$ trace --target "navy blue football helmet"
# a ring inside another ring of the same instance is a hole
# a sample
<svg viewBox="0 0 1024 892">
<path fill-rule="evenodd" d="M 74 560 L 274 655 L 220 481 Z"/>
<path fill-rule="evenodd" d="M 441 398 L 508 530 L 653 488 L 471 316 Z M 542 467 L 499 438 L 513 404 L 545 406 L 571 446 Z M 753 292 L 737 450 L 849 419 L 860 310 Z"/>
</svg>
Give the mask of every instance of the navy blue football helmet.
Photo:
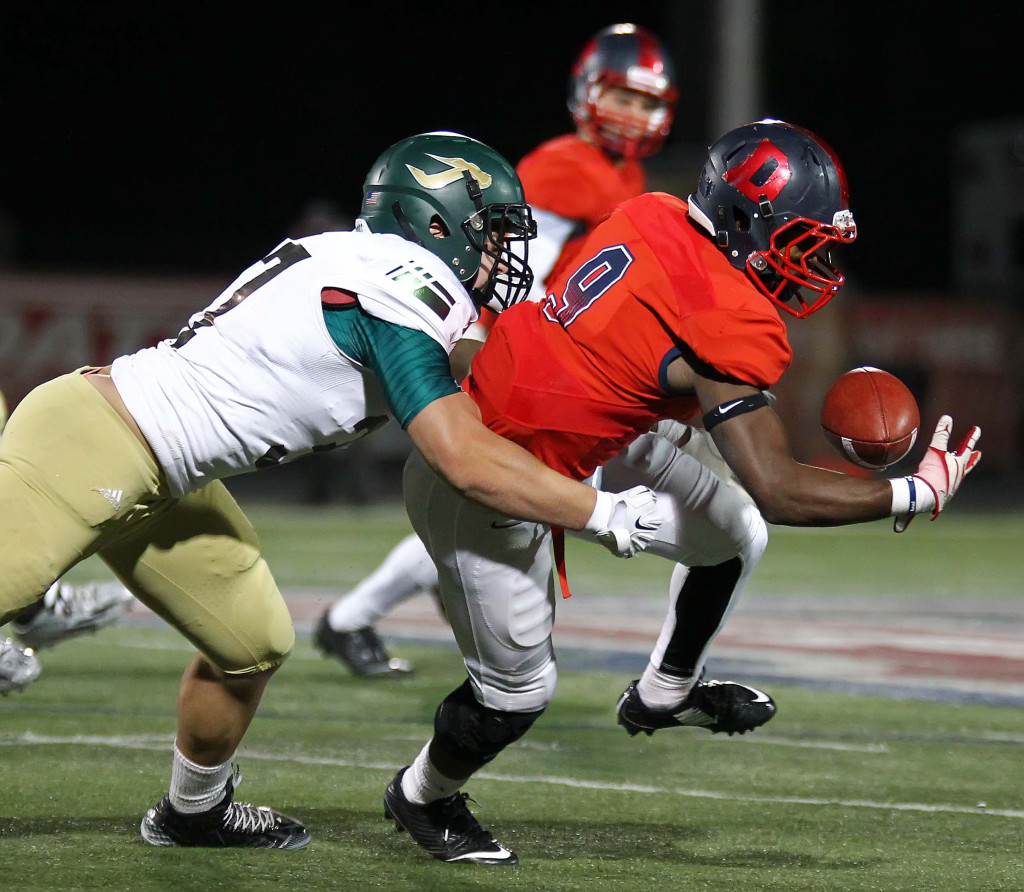
<svg viewBox="0 0 1024 892">
<path fill-rule="evenodd" d="M 745 271 L 761 292 L 786 312 L 801 319 L 824 306 L 846 280 L 831 260 L 830 247 L 851 242 L 857 237 L 857 227 L 849 207 L 849 192 L 845 172 L 835 152 L 812 132 L 781 121 L 766 119 L 731 130 L 710 147 L 696 189 L 688 200 L 691 217 L 714 238 L 732 266 Z"/>
</svg>

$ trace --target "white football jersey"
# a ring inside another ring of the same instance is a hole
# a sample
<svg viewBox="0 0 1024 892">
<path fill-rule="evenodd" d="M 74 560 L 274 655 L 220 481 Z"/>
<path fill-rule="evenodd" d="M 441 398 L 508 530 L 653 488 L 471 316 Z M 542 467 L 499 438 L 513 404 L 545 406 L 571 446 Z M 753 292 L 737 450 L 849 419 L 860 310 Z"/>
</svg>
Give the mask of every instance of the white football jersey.
<svg viewBox="0 0 1024 892">
<path fill-rule="evenodd" d="M 282 243 L 274 252 L 242 273 L 205 311 L 195 314 L 177 338 L 114 360 L 111 375 L 128 409 L 146 437 L 166 475 L 172 494 L 181 496 L 217 479 L 292 459 L 318 448 L 346 445 L 385 423 L 390 413 L 375 373 L 341 353 L 329 334 L 322 314 L 321 291 L 327 288 L 356 292 L 361 308 L 377 318 L 426 333 L 449 353 L 478 313 L 464 286 L 442 261 L 418 245 L 394 235 L 355 231 L 324 233 Z"/>
</svg>

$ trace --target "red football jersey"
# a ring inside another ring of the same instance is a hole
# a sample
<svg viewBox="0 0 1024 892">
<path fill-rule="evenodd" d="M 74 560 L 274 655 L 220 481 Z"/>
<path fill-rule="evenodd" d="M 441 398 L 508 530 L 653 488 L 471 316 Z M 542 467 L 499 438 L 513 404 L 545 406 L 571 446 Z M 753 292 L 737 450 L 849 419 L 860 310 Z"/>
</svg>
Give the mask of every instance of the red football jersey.
<svg viewBox="0 0 1024 892">
<path fill-rule="evenodd" d="M 526 448 L 552 468 L 577 479 L 584 479 L 659 419 L 691 419 L 700 409 L 695 397 L 670 394 L 664 376 L 668 363 L 687 350 L 718 371 L 761 388 L 773 386 L 792 360 L 786 329 L 774 307 L 687 217 L 685 202 L 663 193 L 648 193 L 623 204 L 583 242 L 573 267 L 551 281 L 550 296 L 543 304 L 522 303 L 501 314 L 475 361 L 464 387 L 480 407 L 487 427 Z"/>
<path fill-rule="evenodd" d="M 636 160 L 624 160 L 618 165 L 600 148 L 573 135 L 565 135 L 544 143 L 523 158 L 517 167 L 528 204 L 576 223 L 578 232 L 567 241 L 547 280 L 552 281 L 572 258 L 586 236 L 619 204 L 644 193 L 645 178 L 642 166 Z"/>
</svg>

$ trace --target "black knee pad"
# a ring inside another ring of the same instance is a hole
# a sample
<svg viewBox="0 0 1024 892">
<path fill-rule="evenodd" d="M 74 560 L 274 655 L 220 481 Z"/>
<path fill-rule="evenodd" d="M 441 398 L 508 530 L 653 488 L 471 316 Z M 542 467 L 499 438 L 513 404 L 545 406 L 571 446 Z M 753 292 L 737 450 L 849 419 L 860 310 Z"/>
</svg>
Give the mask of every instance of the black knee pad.
<svg viewBox="0 0 1024 892">
<path fill-rule="evenodd" d="M 476 699 L 468 679 L 444 699 L 436 711 L 434 725 L 434 737 L 431 744 L 430 759 L 441 773 L 453 778 L 466 777 L 495 758 L 503 749 L 523 736 L 542 713 L 543 709 L 532 712 L 507 712 L 482 706 Z"/>
</svg>

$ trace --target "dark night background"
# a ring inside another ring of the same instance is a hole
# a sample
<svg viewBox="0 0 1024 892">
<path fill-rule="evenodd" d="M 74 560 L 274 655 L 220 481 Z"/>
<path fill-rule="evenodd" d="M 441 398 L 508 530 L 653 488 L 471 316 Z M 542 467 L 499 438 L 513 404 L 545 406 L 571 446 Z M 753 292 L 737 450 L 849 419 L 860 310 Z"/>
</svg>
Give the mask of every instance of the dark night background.
<svg viewBox="0 0 1024 892">
<path fill-rule="evenodd" d="M 515 161 L 538 142 L 572 128 L 564 103 L 568 68 L 588 35 L 614 21 L 633 20 L 664 36 L 678 67 L 681 95 L 676 128 L 664 157 L 670 159 L 711 141 L 710 89 L 715 72 L 714 4 L 693 2 L 587 3 L 471 4 L 314 4 L 208 6 L 106 3 L 8 4 L 0 15 L 4 171 L 0 202 L 9 235 L 7 265 L 22 269 L 234 273 L 274 246 L 311 198 L 332 198 L 348 214 L 355 214 L 363 175 L 378 153 L 394 140 L 425 129 L 454 129 L 479 137 Z M 861 287 L 889 290 L 947 286 L 950 278 L 950 182 L 956 175 L 950 140 L 963 124 L 1024 113 L 1020 51 L 1024 18 L 1019 6 L 984 3 L 970 13 L 940 14 L 938 4 L 765 1 L 763 9 L 763 100 L 758 115 L 784 118 L 816 130 L 837 149 L 848 170 L 861 238 L 848 256 L 847 266 Z"/>
</svg>

